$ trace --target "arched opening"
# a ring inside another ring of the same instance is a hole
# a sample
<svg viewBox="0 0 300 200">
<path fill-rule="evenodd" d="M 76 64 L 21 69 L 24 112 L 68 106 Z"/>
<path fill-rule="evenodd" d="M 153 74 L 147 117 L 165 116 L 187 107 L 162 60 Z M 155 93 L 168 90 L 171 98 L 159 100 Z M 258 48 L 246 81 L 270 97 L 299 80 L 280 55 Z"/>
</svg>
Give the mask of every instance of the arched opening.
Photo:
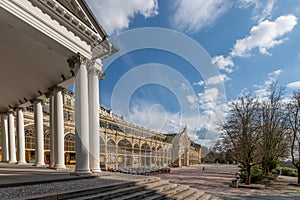
<svg viewBox="0 0 300 200">
<path fill-rule="evenodd" d="M 76 163 L 75 144 L 75 138 L 76 138 L 74 133 L 69 133 L 65 135 L 64 139 L 64 143 L 65 159 L 65 163 L 68 165 L 72 165 Z"/>
<path fill-rule="evenodd" d="M 35 131 L 34 124 L 31 124 L 24 127 L 25 135 L 25 148 L 26 156 L 25 154 L 26 161 L 30 163 L 34 163 L 35 161 Z M 48 164 L 50 160 L 50 134 L 49 127 L 45 126 L 43 126 L 44 134 L 44 159 L 46 164 Z"/>
<path fill-rule="evenodd" d="M 45 164 L 50 164 L 50 133 L 48 130 L 46 133 L 45 131 L 44 138 L 44 146 L 45 160 Z"/>
<path fill-rule="evenodd" d="M 116 144 L 114 140 L 110 139 L 107 142 L 107 164 L 108 168 L 115 168 L 116 158 Z"/>
<path fill-rule="evenodd" d="M 170 165 L 171 167 L 172 159 L 172 152 L 171 148 L 168 148 L 168 153 L 167 151 L 168 157 L 168 163 L 167 161 L 169 167 Z"/>
<path fill-rule="evenodd" d="M 123 139 L 118 142 L 118 157 L 117 162 L 118 160 L 118 167 L 126 168 L 131 166 L 132 149 L 132 145 L 127 139 Z"/>
<path fill-rule="evenodd" d="M 168 159 L 168 152 L 166 148 L 164 151 L 163 160 L 163 164 L 164 166 L 167 165 Z"/>
<path fill-rule="evenodd" d="M 34 163 L 35 159 L 35 138 L 34 129 L 34 125 L 30 125 L 25 127 L 25 143 L 26 157 L 26 161 L 30 163 Z"/>
<path fill-rule="evenodd" d="M 155 147 L 152 147 L 151 156 L 151 165 L 154 166 L 155 166 L 156 158 L 156 151 Z"/>
<path fill-rule="evenodd" d="M 133 164 L 133 167 L 139 167 L 140 163 L 140 149 L 138 144 L 136 144 L 134 145 L 134 149 L 133 162 L 132 160 Z"/>
<path fill-rule="evenodd" d="M 151 152 L 150 147 L 147 143 L 143 143 L 145 144 L 142 144 L 141 149 L 141 161 L 142 166 L 151 166 L 150 159 L 150 155 L 151 157 L 150 152 Z"/>
<path fill-rule="evenodd" d="M 106 152 L 105 148 L 106 150 L 106 145 L 103 138 L 100 136 L 99 135 L 100 147 L 100 166 L 102 169 L 106 169 Z"/>
<path fill-rule="evenodd" d="M 163 150 L 161 146 L 160 145 L 157 149 L 157 159 L 156 163 L 157 161 L 157 166 L 158 166 L 162 167 L 163 165 Z"/>
</svg>

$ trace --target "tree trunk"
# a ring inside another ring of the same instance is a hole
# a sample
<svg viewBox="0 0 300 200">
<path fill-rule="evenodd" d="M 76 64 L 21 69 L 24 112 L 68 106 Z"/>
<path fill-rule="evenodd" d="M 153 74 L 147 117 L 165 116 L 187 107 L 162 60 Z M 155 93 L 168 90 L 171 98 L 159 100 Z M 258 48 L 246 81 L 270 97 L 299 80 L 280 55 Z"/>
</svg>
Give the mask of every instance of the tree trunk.
<svg viewBox="0 0 300 200">
<path fill-rule="evenodd" d="M 246 180 L 245 184 L 248 185 L 250 185 L 251 181 L 251 166 L 247 166 L 246 169 Z"/>
<path fill-rule="evenodd" d="M 265 161 L 262 163 L 263 173 L 266 175 L 270 174 L 269 173 L 270 166 L 270 162 L 269 161 Z"/>
</svg>

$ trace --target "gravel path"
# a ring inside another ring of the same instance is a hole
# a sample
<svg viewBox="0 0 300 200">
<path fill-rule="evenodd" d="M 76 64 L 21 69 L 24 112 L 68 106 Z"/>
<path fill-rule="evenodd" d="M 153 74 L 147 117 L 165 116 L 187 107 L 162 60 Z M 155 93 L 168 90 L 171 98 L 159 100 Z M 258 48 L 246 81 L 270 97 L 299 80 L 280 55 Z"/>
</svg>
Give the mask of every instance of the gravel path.
<svg viewBox="0 0 300 200">
<path fill-rule="evenodd" d="M 99 187 L 112 184 L 126 182 L 137 181 L 145 178 L 143 176 L 120 174 L 121 173 L 101 172 L 98 176 L 86 177 L 81 178 L 69 174 L 75 170 L 73 169 L 60 170 L 58 171 L 46 168 L 37 168 L 29 165 L 23 166 L 0 163 L 0 199 L 14 199 L 32 195 L 37 195 L 47 193 L 58 193 L 78 189 L 92 187 Z M 30 185 L 26 185 L 9 187 L 6 186 L 17 185 L 21 183 L 28 184 Z M 70 180 L 62 181 L 69 178 L 80 178 L 76 180 Z M 47 183 L 35 184 L 42 181 Z M 52 180 L 59 180 L 61 181 L 53 182 Z M 50 184 L 46 182 L 52 181 Z"/>
</svg>

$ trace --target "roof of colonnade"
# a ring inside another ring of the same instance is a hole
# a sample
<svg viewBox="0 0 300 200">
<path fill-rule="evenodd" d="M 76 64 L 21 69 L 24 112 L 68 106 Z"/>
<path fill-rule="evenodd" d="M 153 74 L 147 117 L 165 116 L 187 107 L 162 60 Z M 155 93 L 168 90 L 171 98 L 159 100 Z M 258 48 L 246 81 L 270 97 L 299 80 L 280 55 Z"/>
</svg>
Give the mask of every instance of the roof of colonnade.
<svg viewBox="0 0 300 200">
<path fill-rule="evenodd" d="M 50 0 L 44 0 L 40 1 L 32 0 L 17 1 L 5 0 L 0 0 L 0 28 L 1 32 L 0 43 L 0 67 L 1 71 L 0 76 L 0 89 L 1 93 L 0 102 L 0 112 L 5 112 L 12 108 L 19 106 L 28 106 L 33 99 L 44 96 L 52 86 L 57 85 L 67 87 L 74 82 L 74 73 L 67 63 L 67 59 L 79 54 L 86 58 L 91 59 L 96 57 L 102 59 L 119 50 L 106 39 L 106 34 L 93 15 L 83 0 L 68 0 L 64 1 Z M 101 62 L 96 59 L 96 63 Z"/>
</svg>

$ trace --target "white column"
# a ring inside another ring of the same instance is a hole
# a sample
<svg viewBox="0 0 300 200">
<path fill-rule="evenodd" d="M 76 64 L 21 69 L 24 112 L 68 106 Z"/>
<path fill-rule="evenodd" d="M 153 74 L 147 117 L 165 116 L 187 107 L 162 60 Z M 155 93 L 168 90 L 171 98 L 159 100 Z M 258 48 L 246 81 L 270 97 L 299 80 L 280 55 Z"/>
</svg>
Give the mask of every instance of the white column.
<svg viewBox="0 0 300 200">
<path fill-rule="evenodd" d="M 64 124 L 63 105 L 63 100 L 62 93 L 60 88 L 56 88 L 54 92 L 54 130 L 55 154 L 55 168 L 58 169 L 62 169 L 66 168 L 65 164 L 64 153 Z"/>
<path fill-rule="evenodd" d="M 25 140 L 24 123 L 24 117 L 23 108 L 17 108 L 17 126 L 18 144 L 18 164 L 24 164 L 26 163 L 25 154 Z"/>
<path fill-rule="evenodd" d="M 49 100 L 49 107 L 50 129 L 50 166 L 48 167 L 53 168 L 54 168 L 55 164 L 55 153 L 54 136 L 54 114 L 55 116 L 54 107 L 54 99 L 53 95 L 50 95 Z"/>
<path fill-rule="evenodd" d="M 1 117 L 1 127 L 2 143 L 2 162 L 8 162 L 9 160 L 9 151 L 8 146 L 9 148 L 8 139 L 8 125 L 7 116 L 6 114 L 2 114 Z"/>
<path fill-rule="evenodd" d="M 9 111 L 8 114 L 8 119 L 9 135 L 9 163 L 15 163 L 17 162 L 16 157 L 16 151 L 15 138 L 15 134 L 14 117 L 14 113 L 13 111 Z"/>
<path fill-rule="evenodd" d="M 76 140 L 76 161 L 75 174 L 83 174 L 90 173 L 89 166 L 89 139 L 88 135 L 89 131 L 88 97 L 88 87 L 87 70 L 86 61 L 83 61 L 79 68 L 77 73 L 75 77 L 75 126 L 76 134 L 75 132 Z"/>
<path fill-rule="evenodd" d="M 99 123 L 99 81 L 98 77 L 101 73 L 101 69 L 96 67 L 93 63 L 91 63 L 88 68 L 89 74 L 88 79 L 89 105 L 89 163 L 91 172 L 95 173 L 100 172 L 101 172 L 100 167 L 100 161 L 99 156 L 100 158 L 99 150 L 100 152 L 99 146 L 100 148 L 99 135 L 100 137 L 99 130 L 100 130 Z"/>
<path fill-rule="evenodd" d="M 35 165 L 37 166 L 41 166 L 45 165 L 44 160 L 44 140 L 43 121 L 43 120 L 42 101 L 43 100 L 36 99 L 34 103 L 34 113 L 35 131 Z"/>
</svg>

